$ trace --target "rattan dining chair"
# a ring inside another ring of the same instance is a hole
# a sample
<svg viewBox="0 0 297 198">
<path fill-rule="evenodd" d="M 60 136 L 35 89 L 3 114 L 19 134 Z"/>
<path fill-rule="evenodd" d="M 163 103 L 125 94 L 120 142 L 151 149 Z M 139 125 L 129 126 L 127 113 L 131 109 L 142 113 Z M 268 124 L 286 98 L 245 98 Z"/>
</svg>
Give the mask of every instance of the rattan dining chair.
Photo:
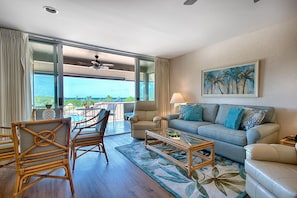
<svg viewBox="0 0 297 198">
<path fill-rule="evenodd" d="M 64 119 L 47 120 L 16 122 L 12 122 L 12 131 L 16 161 L 16 176 L 15 187 L 13 196 L 16 197 L 21 193 L 40 181 L 45 178 L 51 178 L 68 180 L 72 194 L 74 193 L 74 189 L 69 161 L 69 142 L 71 122 L 71 118 L 62 118 Z M 61 174 L 61 172 L 55 172 L 60 169 L 64 169 L 65 173 Z"/>
<path fill-rule="evenodd" d="M 14 152 L 14 148 L 11 131 L 11 128 L 9 127 L 0 126 L 0 168 L 5 167 L 15 162 L 14 158 L 15 154 Z"/>
<path fill-rule="evenodd" d="M 103 140 L 105 131 L 109 116 L 110 111 L 105 109 L 101 109 L 97 115 L 87 120 L 80 122 L 76 123 L 76 124 L 72 130 L 71 135 L 71 158 L 73 155 L 73 165 L 72 170 L 74 171 L 76 159 L 80 157 L 90 151 L 104 153 L 105 155 L 106 160 L 108 163 L 108 159 Z"/>
</svg>

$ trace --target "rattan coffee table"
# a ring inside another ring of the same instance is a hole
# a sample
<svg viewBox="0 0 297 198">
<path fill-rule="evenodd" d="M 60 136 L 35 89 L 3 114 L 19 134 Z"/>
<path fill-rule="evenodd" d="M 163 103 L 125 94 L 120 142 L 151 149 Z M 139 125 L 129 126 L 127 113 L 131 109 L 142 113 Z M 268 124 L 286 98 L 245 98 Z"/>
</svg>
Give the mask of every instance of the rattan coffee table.
<svg viewBox="0 0 297 198">
<path fill-rule="evenodd" d="M 169 129 L 149 130 L 145 130 L 145 142 L 146 148 L 157 153 L 167 159 L 171 161 L 187 171 L 189 177 L 193 176 L 192 175 L 192 171 L 208 165 L 214 166 L 214 142 L 200 138 L 197 136 L 184 132 L 173 129 L 167 128 Z M 173 155 L 180 152 L 184 152 L 186 157 L 186 162 L 182 162 L 182 161 L 173 157 Z M 169 145 L 175 149 L 165 150 L 160 149 L 163 145 Z M 197 156 L 201 158 L 201 160 L 198 164 L 193 161 L 193 156 Z M 210 152 L 208 155 L 204 154 L 207 152 L 198 152 L 203 150 L 207 148 Z"/>
</svg>

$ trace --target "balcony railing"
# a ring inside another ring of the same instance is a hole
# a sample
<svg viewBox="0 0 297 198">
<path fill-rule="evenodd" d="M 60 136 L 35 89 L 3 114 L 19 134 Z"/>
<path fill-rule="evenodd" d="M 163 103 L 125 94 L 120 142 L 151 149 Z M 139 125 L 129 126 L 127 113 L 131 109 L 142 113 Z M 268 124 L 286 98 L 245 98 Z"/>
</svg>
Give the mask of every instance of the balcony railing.
<svg viewBox="0 0 297 198">
<path fill-rule="evenodd" d="M 133 112 L 134 102 L 98 102 L 91 106 L 87 107 L 76 107 L 73 105 L 69 104 L 64 106 L 63 112 L 65 117 L 71 116 L 72 117 L 72 121 L 73 123 L 88 119 L 96 115 L 102 108 L 107 109 L 111 111 L 111 115 L 109 117 L 109 122 L 120 121 L 124 121 L 127 115 L 128 115 Z"/>
</svg>

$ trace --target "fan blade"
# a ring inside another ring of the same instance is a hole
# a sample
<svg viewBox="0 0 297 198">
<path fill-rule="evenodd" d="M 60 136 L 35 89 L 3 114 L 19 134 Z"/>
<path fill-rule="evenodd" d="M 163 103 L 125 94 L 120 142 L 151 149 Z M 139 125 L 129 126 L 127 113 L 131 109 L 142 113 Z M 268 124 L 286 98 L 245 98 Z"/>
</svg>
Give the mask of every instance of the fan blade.
<svg viewBox="0 0 297 198">
<path fill-rule="evenodd" d="M 115 65 L 112 64 L 104 63 L 101 65 L 108 67 L 113 67 Z"/>
<path fill-rule="evenodd" d="M 186 0 L 184 3 L 184 5 L 192 5 L 198 0 Z"/>
<path fill-rule="evenodd" d="M 109 68 L 109 66 L 106 66 L 104 65 L 99 68 L 101 69 L 108 70 Z"/>
</svg>

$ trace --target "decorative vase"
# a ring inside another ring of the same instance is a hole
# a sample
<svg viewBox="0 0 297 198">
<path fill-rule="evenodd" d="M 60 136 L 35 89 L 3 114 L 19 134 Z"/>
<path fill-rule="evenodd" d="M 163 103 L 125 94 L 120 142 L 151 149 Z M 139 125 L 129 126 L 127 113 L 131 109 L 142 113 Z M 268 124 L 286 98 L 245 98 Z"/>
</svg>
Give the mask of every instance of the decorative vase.
<svg viewBox="0 0 297 198">
<path fill-rule="evenodd" d="M 52 105 L 50 104 L 46 104 L 46 108 L 48 108 L 42 112 L 42 118 L 46 120 L 50 120 L 55 119 L 56 115 L 55 111 L 52 109 L 51 110 Z"/>
</svg>

